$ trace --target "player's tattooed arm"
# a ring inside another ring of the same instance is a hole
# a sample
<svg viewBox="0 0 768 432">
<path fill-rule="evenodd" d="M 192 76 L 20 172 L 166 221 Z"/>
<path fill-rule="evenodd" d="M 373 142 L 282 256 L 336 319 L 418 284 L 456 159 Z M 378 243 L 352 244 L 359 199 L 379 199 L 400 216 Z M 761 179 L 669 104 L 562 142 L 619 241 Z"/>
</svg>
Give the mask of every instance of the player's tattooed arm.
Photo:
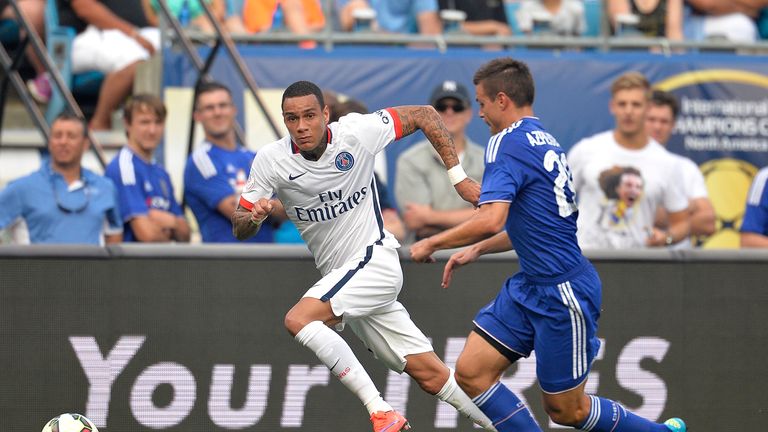
<svg viewBox="0 0 768 432">
<path fill-rule="evenodd" d="M 449 169 L 459 164 L 459 160 L 455 150 L 453 141 L 442 119 L 434 107 L 427 105 L 422 105 L 418 106 L 401 106 L 393 108 L 400 118 L 403 136 L 407 136 L 419 130 L 421 130 L 439 154 L 447 169 Z"/>
<path fill-rule="evenodd" d="M 463 179 L 451 180 L 458 194 L 468 202 L 477 205 L 480 194 L 480 185 L 474 180 L 467 177 L 460 165 L 453 141 L 441 117 L 433 107 L 428 105 L 420 106 L 402 106 L 393 108 L 400 119 L 403 137 L 409 135 L 417 130 L 422 131 L 440 156 L 445 166 L 449 171 L 449 178 L 451 178 L 451 168 L 457 167 L 459 173 L 463 175 Z"/>
<path fill-rule="evenodd" d="M 252 212 L 239 205 L 238 206 L 231 218 L 233 229 L 233 235 L 240 241 L 246 240 L 256 234 L 259 231 L 261 223 L 257 224 L 251 222 L 251 213 Z"/>
<path fill-rule="evenodd" d="M 253 209 L 249 210 L 241 205 L 236 209 L 231 219 L 233 227 L 233 235 L 239 240 L 245 240 L 251 237 L 257 233 L 265 219 L 269 216 L 274 209 L 273 203 L 269 199 L 262 198 L 253 204 Z"/>
</svg>

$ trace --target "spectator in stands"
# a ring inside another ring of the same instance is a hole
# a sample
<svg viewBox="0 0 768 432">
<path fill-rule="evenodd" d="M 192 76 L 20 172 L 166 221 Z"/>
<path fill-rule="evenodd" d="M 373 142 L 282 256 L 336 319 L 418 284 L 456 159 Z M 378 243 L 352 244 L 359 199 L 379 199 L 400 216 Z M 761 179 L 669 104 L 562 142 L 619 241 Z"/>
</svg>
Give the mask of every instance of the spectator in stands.
<svg viewBox="0 0 768 432">
<path fill-rule="evenodd" d="M 325 25 L 325 18 L 320 0 L 245 0 L 243 12 L 243 18 L 246 29 L 250 32 L 255 33 L 279 29 L 284 27 L 294 34 L 308 34 L 322 30 Z"/>
<path fill-rule="evenodd" d="M 244 0 L 224 0 L 225 8 L 224 25 L 230 33 L 237 34 L 243 34 L 247 33 L 242 15 L 244 8 Z"/>
<path fill-rule="evenodd" d="M 198 0 L 166 0 L 170 10 L 179 20 L 190 20 L 186 24 L 193 28 L 208 33 L 214 33 L 214 28 Z M 231 33 L 245 33 L 245 27 L 241 17 L 242 5 L 242 0 L 207 0 L 213 14 L 224 28 Z M 155 27 L 159 26 L 158 14 L 160 9 L 159 0 L 150 0 L 150 6 L 147 11 L 147 17 L 150 24 Z M 186 25 L 182 21 L 181 25 Z"/>
<path fill-rule="evenodd" d="M 52 89 L 48 75 L 42 62 L 35 51 L 31 43 L 26 49 L 26 57 L 36 74 L 35 78 L 28 81 L 27 85 L 33 98 L 41 103 L 47 103 L 50 99 L 52 95 Z M 45 0 L 17 0 L 17 4 L 32 27 L 41 39 L 45 40 Z M 12 20 L 16 20 L 15 10 L 11 6 L 9 0 L 0 0 L 0 20 L 8 19 Z"/>
<path fill-rule="evenodd" d="M 237 206 L 237 201 L 246 182 L 255 153 L 238 145 L 235 132 L 235 124 L 237 111 L 229 87 L 217 82 L 205 82 L 197 90 L 194 109 L 194 120 L 202 125 L 205 135 L 205 140 L 188 158 L 184 172 L 185 199 L 196 218 L 202 235 L 202 242 L 239 242 L 232 233 L 232 226 L 230 220 Z M 268 222 L 262 228 L 249 242 L 273 242 L 272 224 Z M 272 218 L 285 211 L 277 211 Z"/>
<path fill-rule="evenodd" d="M 25 222 L 30 243 L 81 243 L 92 244 L 117 243 L 121 241 L 123 228 L 119 210 L 117 193 L 113 182 L 81 166 L 82 156 L 89 146 L 86 122 L 74 115 L 65 112 L 57 117 L 51 125 L 48 147 L 50 159 L 43 162 L 40 170 L 10 183 L 0 194 L 0 230 L 12 224 L 20 218 Z"/>
<path fill-rule="evenodd" d="M 615 118 L 615 128 L 581 140 L 568 152 L 568 162 L 572 175 L 574 189 L 579 200 L 578 237 L 581 249 L 606 248 L 627 248 L 669 246 L 678 243 L 690 235 L 688 201 L 681 187 L 683 180 L 680 174 L 678 160 L 654 139 L 648 136 L 645 123 L 650 97 L 650 85 L 645 77 L 637 72 L 627 72 L 612 82 L 610 108 L 611 113 Z M 638 173 L 635 177 L 642 178 L 642 194 L 629 201 L 629 206 L 619 215 L 615 213 L 616 208 L 601 186 L 600 179 L 617 169 L 634 168 Z M 665 208 L 668 212 L 669 227 L 666 231 L 653 227 L 658 208 Z"/>
<path fill-rule="evenodd" d="M 395 194 L 398 206 L 403 216 L 411 240 L 424 238 L 468 220 L 474 212 L 474 207 L 457 196 L 450 181 L 445 175 L 445 168 L 438 155 L 427 140 L 415 144 L 399 156 L 396 167 Z M 446 80 L 433 89 L 429 102 L 437 110 L 450 133 L 462 165 L 469 177 L 481 181 L 484 169 L 484 149 L 466 137 L 466 129 L 472 118 L 472 108 L 470 96 L 465 86 L 452 80 Z"/>
<path fill-rule="evenodd" d="M 692 8 L 685 20 L 685 32 L 686 38 L 694 40 L 715 39 L 725 39 L 736 42 L 754 42 L 759 38 L 757 25 L 755 21 L 768 6 L 768 0 L 731 0 L 727 1 L 715 0 L 685 0 Z"/>
<path fill-rule="evenodd" d="M 90 124 L 91 128 L 95 130 L 111 129 L 111 114 L 132 92 L 132 88 L 138 64 L 149 58 L 159 48 L 160 36 L 158 28 L 151 27 L 146 15 L 145 8 L 138 1 L 114 0 L 58 0 L 60 11 L 60 24 L 74 28 L 78 34 L 73 41 L 72 54 L 72 67 L 74 73 L 90 70 L 98 70 L 106 74 Z"/>
<path fill-rule="evenodd" d="M 697 164 L 690 159 L 683 156 L 671 153 L 678 162 L 679 170 L 683 177 L 682 187 L 689 201 L 691 236 L 709 236 L 715 232 L 715 211 L 708 197 L 708 193 L 703 175 Z M 679 103 L 673 94 L 660 90 L 654 90 L 651 96 L 650 103 L 646 119 L 646 130 L 649 136 L 664 146 L 666 146 L 672 134 L 679 111 Z M 663 208 L 657 216 L 656 226 L 666 230 L 668 223 L 666 212 Z M 679 247 L 691 247 L 691 241 L 680 241 Z"/>
<path fill-rule="evenodd" d="M 336 0 L 336 7 L 339 14 L 339 19 L 342 30 L 348 31 L 353 28 L 354 22 L 352 10 L 368 8 L 375 10 L 375 19 L 374 30 L 393 33 L 417 33 L 425 35 L 434 35 L 442 33 L 442 25 L 439 17 L 437 0 L 405 0 L 399 1 L 377 0 Z"/>
<path fill-rule="evenodd" d="M 578 0 L 523 0 L 517 12 L 516 17 L 520 30 L 526 33 L 548 33 L 565 36 L 577 36 L 583 34 L 586 29 L 586 21 L 583 2 Z"/>
<path fill-rule="evenodd" d="M 134 95 L 125 105 L 124 115 L 127 143 L 107 167 L 106 174 L 117 186 L 124 225 L 124 241 L 153 242 L 166 242 L 174 240 L 180 242 L 189 242 L 190 230 L 181 208 L 176 200 L 169 175 L 154 159 L 154 153 L 163 137 L 166 114 L 166 109 L 163 103 L 157 96 L 146 94 Z"/>
<path fill-rule="evenodd" d="M 501 0 L 485 0 L 481 1 L 473 0 L 439 0 L 439 6 L 440 10 L 458 10 L 466 13 L 466 18 L 462 25 L 462 30 L 466 33 L 471 35 L 490 36 L 508 36 L 512 33 L 507 21 L 503 1 Z"/>
<path fill-rule="evenodd" d="M 372 12 L 372 20 L 370 30 L 378 30 L 378 25 L 375 20 L 375 12 L 370 5 L 368 0 L 334 0 L 334 9 L 336 22 L 335 24 L 341 31 L 351 31 L 355 28 L 356 14 L 359 12 Z"/>
<path fill-rule="evenodd" d="M 768 186 L 768 167 L 764 167 L 755 176 L 747 197 L 746 209 L 740 230 L 740 240 L 742 248 L 768 248 Z"/>
<path fill-rule="evenodd" d="M 622 26 L 629 24 L 621 22 L 629 16 L 637 18 L 637 22 L 631 25 L 634 30 L 647 37 L 664 37 L 670 40 L 683 40 L 683 0 L 608 0 L 607 5 L 608 15 L 615 34 L 620 34 Z"/>
<path fill-rule="evenodd" d="M 384 226 L 388 231 L 394 235 L 397 240 L 401 242 L 405 240 L 406 232 L 405 226 L 403 221 L 400 217 L 390 196 L 387 186 L 374 171 L 374 178 L 376 185 Z M 329 103 L 329 123 L 336 122 L 341 118 L 351 113 L 367 114 L 369 111 L 366 105 L 355 99 L 348 99 L 343 102 L 337 102 L 335 94 Z M 333 94 L 331 91 L 327 94 Z"/>
</svg>

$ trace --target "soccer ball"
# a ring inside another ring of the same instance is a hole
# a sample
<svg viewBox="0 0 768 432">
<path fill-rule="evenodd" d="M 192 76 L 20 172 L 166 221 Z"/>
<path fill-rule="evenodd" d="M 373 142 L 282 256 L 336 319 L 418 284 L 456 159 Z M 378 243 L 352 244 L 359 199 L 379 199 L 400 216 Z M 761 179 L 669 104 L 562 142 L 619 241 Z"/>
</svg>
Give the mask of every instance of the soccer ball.
<svg viewBox="0 0 768 432">
<path fill-rule="evenodd" d="M 72 413 L 66 413 L 55 417 L 46 423 L 41 432 L 99 432 L 91 420 L 80 414 Z"/>
</svg>

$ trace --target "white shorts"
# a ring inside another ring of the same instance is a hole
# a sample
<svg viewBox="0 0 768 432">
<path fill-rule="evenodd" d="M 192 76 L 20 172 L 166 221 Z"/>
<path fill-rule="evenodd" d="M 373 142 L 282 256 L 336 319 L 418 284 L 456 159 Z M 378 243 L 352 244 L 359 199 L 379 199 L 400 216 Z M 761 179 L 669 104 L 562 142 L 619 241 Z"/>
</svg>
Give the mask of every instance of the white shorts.
<svg viewBox="0 0 768 432">
<path fill-rule="evenodd" d="M 406 364 L 405 356 L 433 351 L 431 344 L 427 338 L 413 322 L 405 308 L 397 299 L 403 280 L 397 249 L 379 245 L 369 246 L 364 257 L 350 261 L 338 268 L 331 271 L 306 292 L 304 296 L 329 301 L 334 315 L 342 317 L 342 324 L 336 328 L 340 330 L 347 324 L 373 354 L 389 368 L 401 374 Z"/>
<path fill-rule="evenodd" d="M 72 49 L 72 65 L 73 73 L 77 73 L 90 70 L 97 70 L 106 74 L 122 69 L 137 61 L 149 59 L 150 53 L 132 38 L 117 29 L 102 30 L 90 24 L 85 30 L 74 38 Z M 156 50 L 160 48 L 160 33 L 158 28 L 140 28 L 139 34 L 153 44 Z"/>
</svg>

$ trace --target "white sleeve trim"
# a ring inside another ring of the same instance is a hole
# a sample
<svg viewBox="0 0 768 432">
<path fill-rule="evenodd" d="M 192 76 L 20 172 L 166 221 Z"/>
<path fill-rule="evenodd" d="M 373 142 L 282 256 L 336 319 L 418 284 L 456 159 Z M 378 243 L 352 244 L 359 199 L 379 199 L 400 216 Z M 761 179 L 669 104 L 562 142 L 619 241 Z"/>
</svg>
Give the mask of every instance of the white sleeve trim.
<svg viewBox="0 0 768 432">
<path fill-rule="evenodd" d="M 213 177 L 217 174 L 216 168 L 213 162 L 208 153 L 209 148 L 210 150 L 210 145 L 206 145 L 203 147 L 199 148 L 193 152 L 192 156 L 193 162 L 200 173 L 205 180 L 209 179 Z"/>
<path fill-rule="evenodd" d="M 768 181 L 768 169 L 763 169 L 757 173 L 754 179 L 748 195 L 748 204 L 757 206 L 759 205 L 766 185 L 766 181 Z"/>
<path fill-rule="evenodd" d="M 127 186 L 136 184 L 136 179 L 134 167 L 132 157 L 133 159 L 133 154 L 129 151 L 124 148 L 120 151 L 119 158 L 119 167 L 122 183 Z"/>
</svg>

